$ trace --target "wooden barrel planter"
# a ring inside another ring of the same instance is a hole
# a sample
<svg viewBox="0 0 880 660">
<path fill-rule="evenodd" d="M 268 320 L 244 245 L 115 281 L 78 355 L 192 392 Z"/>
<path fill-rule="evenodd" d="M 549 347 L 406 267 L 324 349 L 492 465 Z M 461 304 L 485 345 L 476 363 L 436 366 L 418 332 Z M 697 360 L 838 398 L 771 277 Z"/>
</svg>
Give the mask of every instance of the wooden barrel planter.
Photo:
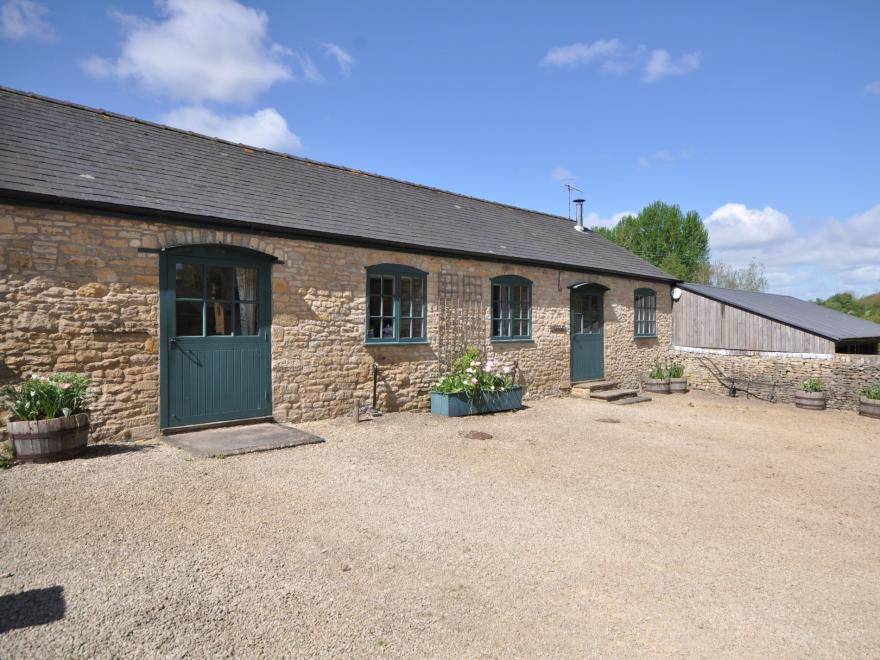
<svg viewBox="0 0 880 660">
<path fill-rule="evenodd" d="M 861 395 L 860 399 L 859 410 L 859 414 L 870 418 L 880 419 L 880 399 L 869 399 Z"/>
<path fill-rule="evenodd" d="M 89 430 L 89 416 L 84 413 L 67 417 L 30 421 L 10 421 L 6 426 L 12 442 L 15 459 L 24 462 L 50 462 L 75 457 L 86 449 Z"/>
<path fill-rule="evenodd" d="M 799 390 L 795 394 L 795 404 L 798 408 L 814 410 L 826 410 L 826 392 L 807 392 Z"/>
<path fill-rule="evenodd" d="M 658 394 L 670 394 L 670 379 L 645 379 L 643 383 L 643 390 L 647 392 Z"/>
<path fill-rule="evenodd" d="M 686 376 L 679 378 L 669 378 L 669 389 L 670 393 L 687 393 L 688 389 Z"/>
</svg>

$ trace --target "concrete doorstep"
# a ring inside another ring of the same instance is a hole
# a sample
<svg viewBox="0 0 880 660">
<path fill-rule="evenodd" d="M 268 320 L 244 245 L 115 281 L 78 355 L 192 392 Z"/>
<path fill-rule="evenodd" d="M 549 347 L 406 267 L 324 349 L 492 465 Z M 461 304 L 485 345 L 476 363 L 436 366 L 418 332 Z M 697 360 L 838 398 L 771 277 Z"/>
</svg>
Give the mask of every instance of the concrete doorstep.
<svg viewBox="0 0 880 660">
<path fill-rule="evenodd" d="M 293 447 L 300 445 L 322 443 L 324 439 L 300 430 L 275 423 L 259 423 L 248 425 L 242 425 L 201 430 L 164 436 L 163 441 L 170 445 L 188 452 L 194 456 L 206 458 L 211 457 L 228 456 Z"/>
</svg>

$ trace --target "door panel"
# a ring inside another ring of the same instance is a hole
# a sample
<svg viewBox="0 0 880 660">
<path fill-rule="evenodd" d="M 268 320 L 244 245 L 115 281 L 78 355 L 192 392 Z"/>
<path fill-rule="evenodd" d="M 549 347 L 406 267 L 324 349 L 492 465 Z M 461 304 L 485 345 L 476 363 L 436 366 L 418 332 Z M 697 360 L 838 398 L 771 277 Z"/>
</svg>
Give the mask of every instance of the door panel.
<svg viewBox="0 0 880 660">
<path fill-rule="evenodd" d="M 588 286 L 572 290 L 571 299 L 571 381 L 576 381 L 600 379 L 604 377 L 604 290 Z"/>
<path fill-rule="evenodd" d="M 162 293 L 162 426 L 167 427 L 267 416 L 271 415 L 269 263 L 239 257 L 221 248 L 213 248 L 206 257 L 204 248 L 191 253 L 164 255 Z"/>
</svg>

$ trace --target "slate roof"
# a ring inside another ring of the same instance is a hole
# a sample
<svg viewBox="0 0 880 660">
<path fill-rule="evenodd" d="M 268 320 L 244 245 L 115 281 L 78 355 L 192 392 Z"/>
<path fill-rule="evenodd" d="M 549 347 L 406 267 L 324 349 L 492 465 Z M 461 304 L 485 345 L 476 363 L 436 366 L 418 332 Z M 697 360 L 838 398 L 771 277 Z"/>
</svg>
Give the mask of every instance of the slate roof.
<svg viewBox="0 0 880 660">
<path fill-rule="evenodd" d="M 558 267 L 581 271 L 606 272 L 667 281 L 675 278 L 593 232 L 575 233 L 571 220 L 341 167 L 211 138 L 96 109 L 0 87 L 0 196 L 47 201 L 163 217 L 236 225 L 303 236 Z"/>
<path fill-rule="evenodd" d="M 802 330 L 835 341 L 870 339 L 880 339 L 880 325 L 860 318 L 836 311 L 820 305 L 789 296 L 757 292 L 742 291 L 689 283 L 678 284 L 680 288 Z"/>
</svg>

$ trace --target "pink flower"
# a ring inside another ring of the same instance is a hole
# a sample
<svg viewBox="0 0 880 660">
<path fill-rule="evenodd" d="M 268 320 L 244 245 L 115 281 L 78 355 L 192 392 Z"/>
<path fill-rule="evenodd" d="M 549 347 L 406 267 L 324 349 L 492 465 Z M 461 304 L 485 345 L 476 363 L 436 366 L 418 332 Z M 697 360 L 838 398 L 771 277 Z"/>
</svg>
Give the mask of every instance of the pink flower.
<svg viewBox="0 0 880 660">
<path fill-rule="evenodd" d="M 59 387 L 63 390 L 67 390 L 71 388 L 71 384 L 69 383 L 62 383 Z"/>
</svg>

